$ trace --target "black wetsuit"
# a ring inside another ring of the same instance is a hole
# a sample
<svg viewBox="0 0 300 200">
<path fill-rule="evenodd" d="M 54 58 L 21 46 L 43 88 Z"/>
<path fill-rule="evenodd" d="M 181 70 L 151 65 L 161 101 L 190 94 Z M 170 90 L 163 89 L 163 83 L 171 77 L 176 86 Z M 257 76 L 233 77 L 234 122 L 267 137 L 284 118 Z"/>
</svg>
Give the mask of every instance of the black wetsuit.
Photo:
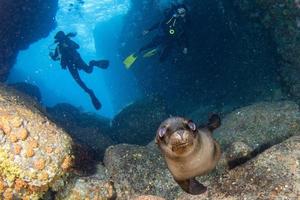
<svg viewBox="0 0 300 200">
<path fill-rule="evenodd" d="M 105 69 L 108 65 L 108 61 L 102 60 L 104 61 L 91 61 L 89 65 L 86 64 L 83 60 L 80 55 L 76 50 L 80 48 L 78 44 L 73 41 L 68 37 L 64 37 L 66 38 L 58 42 L 58 44 L 53 55 L 50 57 L 54 60 L 59 60 L 60 58 L 61 66 L 64 69 L 68 68 L 69 71 L 74 79 L 84 91 L 90 95 L 93 104 L 96 109 L 100 109 L 101 105 L 99 101 L 96 97 L 93 91 L 87 87 L 80 77 L 78 70 L 83 70 L 87 73 L 91 73 L 93 70 L 93 66 L 96 66 L 100 62 L 102 63 L 98 66 Z M 103 66 L 104 62 L 106 62 L 105 65 L 104 64 Z"/>
<path fill-rule="evenodd" d="M 188 47 L 188 43 L 186 33 L 185 31 L 187 24 L 188 21 L 186 17 L 182 17 L 178 16 L 176 18 L 173 14 L 173 16 L 166 17 L 165 19 L 160 22 L 155 24 L 148 30 L 149 32 L 158 29 L 158 33 L 152 40 L 152 41 L 140 49 L 139 52 L 140 53 L 146 50 L 155 48 L 156 47 L 160 46 L 161 50 L 160 59 L 160 61 L 164 61 L 176 45 L 182 47 L 182 48 L 186 48 Z"/>
</svg>

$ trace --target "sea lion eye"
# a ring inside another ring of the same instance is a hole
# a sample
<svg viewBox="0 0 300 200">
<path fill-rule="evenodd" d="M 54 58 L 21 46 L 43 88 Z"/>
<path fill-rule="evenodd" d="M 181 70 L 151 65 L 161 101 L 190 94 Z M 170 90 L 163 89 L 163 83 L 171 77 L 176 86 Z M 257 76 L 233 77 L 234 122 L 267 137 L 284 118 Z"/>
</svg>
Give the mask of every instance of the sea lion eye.
<svg viewBox="0 0 300 200">
<path fill-rule="evenodd" d="M 197 128 L 195 123 L 194 122 L 190 120 L 189 122 L 188 120 L 188 126 L 192 131 L 196 131 L 196 127 Z"/>
<path fill-rule="evenodd" d="M 158 134 L 160 138 L 164 137 L 165 133 L 166 135 L 167 128 L 165 127 L 161 127 L 160 129 L 159 127 Z"/>
</svg>

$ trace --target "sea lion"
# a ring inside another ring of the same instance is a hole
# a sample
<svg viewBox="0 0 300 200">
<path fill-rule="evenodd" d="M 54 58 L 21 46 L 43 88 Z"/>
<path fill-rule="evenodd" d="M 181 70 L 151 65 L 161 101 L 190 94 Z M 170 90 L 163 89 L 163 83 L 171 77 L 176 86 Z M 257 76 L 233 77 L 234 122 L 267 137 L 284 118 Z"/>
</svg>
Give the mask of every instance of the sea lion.
<svg viewBox="0 0 300 200">
<path fill-rule="evenodd" d="M 221 150 L 219 145 L 212 137 L 213 130 L 219 127 L 221 123 L 219 115 L 213 114 L 206 125 L 198 128 L 194 122 L 180 117 L 171 117 L 162 122 L 157 131 L 155 140 L 159 147 L 165 159 L 167 165 L 174 179 L 185 192 L 195 195 L 203 193 L 208 189 L 194 178 L 194 177 L 204 175 L 213 170 L 217 164 L 221 156 Z"/>
</svg>

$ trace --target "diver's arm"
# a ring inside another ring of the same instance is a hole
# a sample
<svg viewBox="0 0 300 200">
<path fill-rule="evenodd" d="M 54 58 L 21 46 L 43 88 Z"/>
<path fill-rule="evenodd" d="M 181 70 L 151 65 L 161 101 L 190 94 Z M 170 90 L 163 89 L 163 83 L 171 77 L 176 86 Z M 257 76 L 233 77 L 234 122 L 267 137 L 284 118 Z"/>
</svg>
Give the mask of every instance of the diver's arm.
<svg viewBox="0 0 300 200">
<path fill-rule="evenodd" d="M 50 52 L 49 56 L 50 56 L 52 60 L 57 61 L 55 60 L 59 60 L 58 56 L 59 57 L 58 47 L 56 47 L 54 53 L 52 52 Z"/>
<path fill-rule="evenodd" d="M 189 41 L 186 30 L 190 27 L 191 27 L 191 21 L 189 17 L 187 16 L 184 22 L 183 23 L 184 31 L 181 35 L 180 40 L 179 42 L 183 49 L 183 53 L 186 54 L 187 54 L 189 46 Z"/>
<path fill-rule="evenodd" d="M 148 29 L 143 31 L 143 35 L 145 36 L 146 35 L 150 32 L 156 29 L 160 26 L 160 23 L 157 23 L 155 24 Z"/>
<path fill-rule="evenodd" d="M 159 28 L 160 24 L 160 22 L 157 23 L 151 26 L 148 30 L 150 32 L 158 28 Z"/>
<path fill-rule="evenodd" d="M 79 49 L 80 47 L 76 42 L 72 41 L 72 47 L 75 49 Z"/>
<path fill-rule="evenodd" d="M 75 49 L 79 49 L 80 47 L 77 43 L 72 40 L 68 39 L 67 41 L 66 39 L 66 44 L 68 48 Z"/>
<path fill-rule="evenodd" d="M 183 48 L 183 53 L 186 54 L 187 54 L 188 50 L 188 44 L 189 46 L 188 42 L 189 44 L 188 39 L 186 32 L 185 32 L 183 33 L 182 33 L 181 37 L 179 39 L 180 46 Z"/>
</svg>

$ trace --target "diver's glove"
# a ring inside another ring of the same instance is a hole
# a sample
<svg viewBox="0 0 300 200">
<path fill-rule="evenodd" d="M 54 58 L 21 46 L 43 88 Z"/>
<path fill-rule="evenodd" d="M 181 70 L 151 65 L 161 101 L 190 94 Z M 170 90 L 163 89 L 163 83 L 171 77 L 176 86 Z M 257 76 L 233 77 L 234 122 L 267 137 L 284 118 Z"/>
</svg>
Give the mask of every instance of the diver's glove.
<svg viewBox="0 0 300 200">
<path fill-rule="evenodd" d="M 188 48 L 184 47 L 186 48 L 183 48 L 183 54 L 187 54 L 188 52 Z"/>
<path fill-rule="evenodd" d="M 54 53 L 52 52 L 50 52 L 49 55 L 51 58 L 51 59 L 56 60 L 54 56 Z"/>
<path fill-rule="evenodd" d="M 77 32 L 71 32 L 67 34 L 67 37 L 75 37 L 77 34 Z"/>
</svg>

